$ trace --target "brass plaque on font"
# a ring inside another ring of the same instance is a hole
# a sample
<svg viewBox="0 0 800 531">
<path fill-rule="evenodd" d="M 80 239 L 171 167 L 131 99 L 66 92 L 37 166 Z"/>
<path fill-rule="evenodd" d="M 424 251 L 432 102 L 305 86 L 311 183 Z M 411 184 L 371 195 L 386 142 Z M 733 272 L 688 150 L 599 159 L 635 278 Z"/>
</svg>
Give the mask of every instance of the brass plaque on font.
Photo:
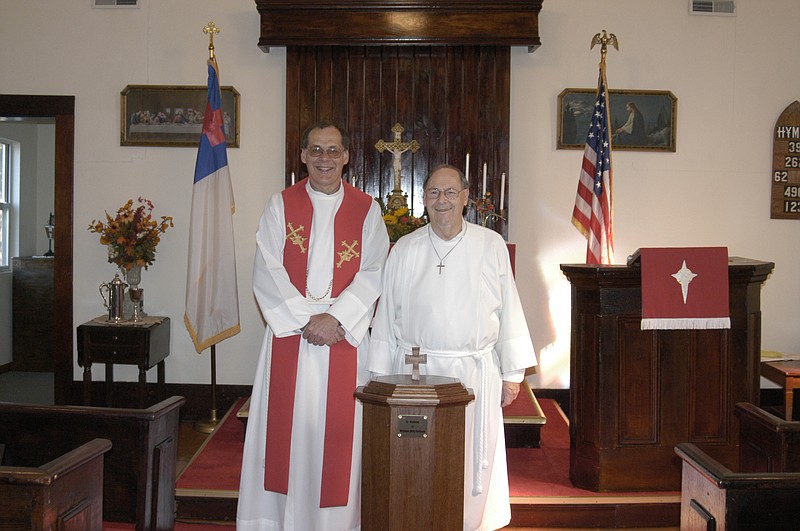
<svg viewBox="0 0 800 531">
<path fill-rule="evenodd" d="M 397 437 L 400 438 L 427 438 L 428 432 L 428 415 L 398 415 L 397 428 Z"/>
<path fill-rule="evenodd" d="M 771 208 L 771 219 L 800 219 L 800 102 L 794 100 L 782 113 L 777 121 L 773 133 L 773 154 Z"/>
</svg>

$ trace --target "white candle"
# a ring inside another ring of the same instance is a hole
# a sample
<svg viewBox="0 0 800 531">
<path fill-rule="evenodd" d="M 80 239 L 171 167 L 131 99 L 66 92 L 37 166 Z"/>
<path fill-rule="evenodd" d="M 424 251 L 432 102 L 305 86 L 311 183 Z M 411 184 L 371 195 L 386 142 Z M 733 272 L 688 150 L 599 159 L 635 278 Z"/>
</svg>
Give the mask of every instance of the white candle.
<svg viewBox="0 0 800 531">
<path fill-rule="evenodd" d="M 482 191 L 484 197 L 486 195 L 487 167 L 487 163 L 484 163 L 483 168 L 483 174 Z"/>
<path fill-rule="evenodd" d="M 291 184 L 294 185 L 295 183 L 295 174 L 293 171 L 291 174 Z"/>
<path fill-rule="evenodd" d="M 500 199 L 499 206 L 500 210 L 503 210 L 504 206 L 504 197 L 505 179 L 506 175 L 503 171 L 501 178 Z"/>
<path fill-rule="evenodd" d="M 467 181 L 468 183 L 469 181 L 469 160 L 470 156 L 468 152 L 466 154 L 465 173 L 465 177 Z"/>
<path fill-rule="evenodd" d="M 351 178 L 351 185 L 355 187 L 356 185 L 357 179 L 355 175 L 354 174 Z"/>
</svg>

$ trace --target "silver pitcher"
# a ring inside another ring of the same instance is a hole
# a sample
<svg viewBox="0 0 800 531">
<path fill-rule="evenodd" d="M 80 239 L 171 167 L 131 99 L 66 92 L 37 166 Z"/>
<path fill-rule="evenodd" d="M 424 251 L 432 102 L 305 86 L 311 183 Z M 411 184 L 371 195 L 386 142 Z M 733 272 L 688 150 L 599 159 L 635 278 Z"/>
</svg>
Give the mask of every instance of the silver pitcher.
<svg viewBox="0 0 800 531">
<path fill-rule="evenodd" d="M 99 290 L 104 302 L 104 306 L 108 309 L 108 317 L 106 321 L 118 323 L 124 320 L 124 295 L 127 284 L 122 281 L 117 273 L 112 281 L 99 284 Z"/>
</svg>

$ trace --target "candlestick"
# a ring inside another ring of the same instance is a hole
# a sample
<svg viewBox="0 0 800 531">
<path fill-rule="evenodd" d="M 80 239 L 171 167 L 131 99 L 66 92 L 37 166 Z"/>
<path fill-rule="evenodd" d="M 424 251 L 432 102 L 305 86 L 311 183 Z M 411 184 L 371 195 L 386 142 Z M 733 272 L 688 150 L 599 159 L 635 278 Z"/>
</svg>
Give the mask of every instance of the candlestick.
<svg viewBox="0 0 800 531">
<path fill-rule="evenodd" d="M 293 171 L 291 174 L 291 184 L 294 185 L 295 183 L 295 174 Z"/>
<path fill-rule="evenodd" d="M 466 154 L 465 173 L 465 177 L 467 181 L 468 183 L 469 181 L 469 160 L 470 156 L 468 151 Z"/>
<path fill-rule="evenodd" d="M 486 191 L 487 171 L 487 163 L 484 163 L 483 168 L 483 174 L 482 193 L 484 197 L 486 195 Z"/>
<path fill-rule="evenodd" d="M 505 179 L 506 175 L 504 171 L 501 175 L 500 201 L 499 205 L 499 209 L 503 211 L 504 205 L 504 199 Z"/>
</svg>

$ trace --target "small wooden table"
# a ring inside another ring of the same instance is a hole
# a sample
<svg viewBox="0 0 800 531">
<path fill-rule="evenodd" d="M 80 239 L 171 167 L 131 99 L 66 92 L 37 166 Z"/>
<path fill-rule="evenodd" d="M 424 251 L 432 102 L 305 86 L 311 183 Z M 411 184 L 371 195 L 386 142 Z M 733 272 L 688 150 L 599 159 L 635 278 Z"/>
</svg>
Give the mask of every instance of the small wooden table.
<svg viewBox="0 0 800 531">
<path fill-rule="evenodd" d="M 106 371 L 106 406 L 112 406 L 113 388 L 113 364 L 134 365 L 139 366 L 138 408 L 146 408 L 146 371 L 157 365 L 158 391 L 158 399 L 163 400 L 165 381 L 165 358 L 169 355 L 170 337 L 170 319 L 166 317 L 147 316 L 139 323 L 124 322 L 116 323 L 106 321 L 104 317 L 98 317 L 77 327 L 78 364 L 84 368 L 83 377 L 83 397 L 84 405 L 91 405 L 91 363 L 104 363 Z"/>
<path fill-rule="evenodd" d="M 785 412 L 785 420 L 789 421 L 793 421 L 793 409 L 794 389 L 800 388 L 800 360 L 777 360 L 773 361 L 761 361 L 761 375 L 771 381 L 782 386 L 784 390 Z"/>
</svg>

